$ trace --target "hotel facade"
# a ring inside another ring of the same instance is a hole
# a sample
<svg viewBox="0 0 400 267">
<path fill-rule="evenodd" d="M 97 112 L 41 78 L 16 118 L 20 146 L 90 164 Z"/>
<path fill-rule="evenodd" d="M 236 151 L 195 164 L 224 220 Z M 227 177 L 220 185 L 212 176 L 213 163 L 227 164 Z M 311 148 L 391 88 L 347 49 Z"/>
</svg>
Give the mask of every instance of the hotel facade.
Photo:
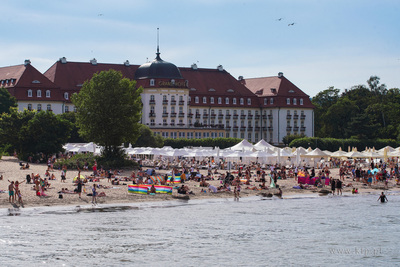
<svg viewBox="0 0 400 267">
<path fill-rule="evenodd" d="M 148 126 L 156 133 L 168 138 L 203 138 L 230 137 L 246 139 L 251 142 L 257 142 L 262 139 L 274 145 L 282 144 L 282 137 L 291 134 L 304 134 L 308 136 L 314 136 L 314 107 L 311 102 L 309 96 L 292 83 L 280 72 L 277 76 L 257 78 L 234 78 L 221 65 L 214 69 L 206 68 L 198 68 L 195 63 L 190 67 L 178 67 L 161 59 L 158 50 L 155 59 L 142 65 L 133 65 L 126 61 L 122 64 L 111 64 L 99 63 L 94 58 L 88 62 L 68 62 L 65 57 L 59 59 L 43 74 L 33 67 L 29 60 L 25 60 L 24 64 L 0 68 L 0 83 L 17 99 L 19 110 L 51 110 L 56 114 L 76 111 L 70 99 L 71 95 L 79 92 L 84 82 L 98 72 L 113 69 L 121 72 L 123 76 L 137 81 L 137 86 L 143 86 L 142 100 L 143 106 L 141 123 Z"/>
</svg>

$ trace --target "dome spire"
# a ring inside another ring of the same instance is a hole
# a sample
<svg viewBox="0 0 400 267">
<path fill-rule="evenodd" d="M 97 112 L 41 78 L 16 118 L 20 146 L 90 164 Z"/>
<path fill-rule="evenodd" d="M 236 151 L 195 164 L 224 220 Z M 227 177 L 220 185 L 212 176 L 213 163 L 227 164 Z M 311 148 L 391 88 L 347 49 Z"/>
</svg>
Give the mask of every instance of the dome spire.
<svg viewBox="0 0 400 267">
<path fill-rule="evenodd" d="M 157 28 L 157 51 L 156 55 L 157 55 L 156 59 L 159 60 L 161 60 L 160 56 L 159 47 L 159 28 Z"/>
</svg>

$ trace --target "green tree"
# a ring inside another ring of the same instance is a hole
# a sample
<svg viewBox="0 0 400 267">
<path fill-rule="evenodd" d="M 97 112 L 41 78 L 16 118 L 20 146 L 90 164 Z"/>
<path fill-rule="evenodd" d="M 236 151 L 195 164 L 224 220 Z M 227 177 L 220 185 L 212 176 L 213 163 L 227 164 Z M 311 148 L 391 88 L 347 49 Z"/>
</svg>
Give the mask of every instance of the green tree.
<svg viewBox="0 0 400 267">
<path fill-rule="evenodd" d="M 101 155 L 106 159 L 122 158 L 122 155 L 120 146 L 124 143 L 134 143 L 139 135 L 139 121 L 141 117 L 142 104 L 140 95 L 143 88 L 136 89 L 136 82 L 123 77 L 121 73 L 114 70 L 110 70 L 94 74 L 91 80 L 85 82 L 79 93 L 72 96 L 72 101 L 77 109 L 77 123 L 79 128 L 79 132 L 84 138 L 104 147 Z"/>
<path fill-rule="evenodd" d="M 66 112 L 68 113 L 63 113 L 56 116 L 60 116 L 60 118 L 66 120 L 70 122 L 72 126 L 69 139 L 68 138 L 67 143 L 87 143 L 87 139 L 86 141 L 79 133 L 79 129 L 76 122 L 76 113 L 74 112 Z"/>
<path fill-rule="evenodd" d="M 303 138 L 306 137 L 305 134 L 301 133 L 303 134 L 296 134 L 288 135 L 284 136 L 282 140 L 285 145 L 289 145 L 292 141 L 299 138 Z"/>
<path fill-rule="evenodd" d="M 329 88 L 319 93 L 314 97 L 312 98 L 312 102 L 315 107 L 314 112 L 315 120 L 314 118 L 315 128 L 315 135 L 319 137 L 325 137 L 330 136 L 330 132 L 326 132 L 327 127 L 324 118 L 324 116 L 329 108 L 331 106 L 337 102 L 339 98 L 339 89 L 335 89 L 334 87 L 329 87 Z"/>
<path fill-rule="evenodd" d="M 155 135 L 148 126 L 144 125 L 141 125 L 139 132 L 140 135 L 133 146 L 136 147 L 163 147 L 164 143 L 164 142 L 163 138 L 159 135 Z"/>
<path fill-rule="evenodd" d="M 11 95 L 8 91 L 8 90 L 3 87 L 1 87 L 0 90 L 0 114 L 4 113 L 4 112 L 8 113 L 10 112 L 10 108 L 15 107 L 17 107 L 17 101 L 15 97 L 11 96 Z"/>
</svg>

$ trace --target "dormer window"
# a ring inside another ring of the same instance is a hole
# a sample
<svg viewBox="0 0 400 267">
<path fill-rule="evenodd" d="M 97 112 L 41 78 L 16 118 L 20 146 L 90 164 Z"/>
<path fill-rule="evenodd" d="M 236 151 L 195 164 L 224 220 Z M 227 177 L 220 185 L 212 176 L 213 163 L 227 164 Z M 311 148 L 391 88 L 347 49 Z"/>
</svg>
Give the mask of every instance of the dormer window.
<svg viewBox="0 0 400 267">
<path fill-rule="evenodd" d="M 33 84 L 40 84 L 40 81 L 36 80 L 32 81 Z"/>
<path fill-rule="evenodd" d="M 30 89 L 26 92 L 28 93 L 28 97 L 32 97 L 32 90 Z"/>
<path fill-rule="evenodd" d="M 247 100 L 247 105 L 251 105 L 251 99 L 249 97 Z"/>
<path fill-rule="evenodd" d="M 267 105 L 268 103 L 268 99 L 266 98 L 264 98 L 264 105 Z"/>
<path fill-rule="evenodd" d="M 67 101 L 69 99 L 69 95 L 66 91 L 64 94 L 64 97 Z"/>
<path fill-rule="evenodd" d="M 214 104 L 214 97 L 210 97 L 210 104 Z"/>
<path fill-rule="evenodd" d="M 154 79 L 150 79 L 150 86 L 155 86 L 155 80 Z"/>
<path fill-rule="evenodd" d="M 271 97 L 270 102 L 271 105 L 274 104 L 274 99 L 272 98 Z"/>
<path fill-rule="evenodd" d="M 50 98 L 51 96 L 51 91 L 50 90 L 46 90 L 46 98 Z"/>
<path fill-rule="evenodd" d="M 236 105 L 237 103 L 236 98 L 233 98 L 233 104 Z"/>
<path fill-rule="evenodd" d="M 220 97 L 218 97 L 218 104 L 222 104 L 222 98 Z"/>
<path fill-rule="evenodd" d="M 229 104 L 229 98 L 227 96 L 225 99 L 225 104 Z"/>
<path fill-rule="evenodd" d="M 195 98 L 195 103 L 199 103 L 199 97 L 197 95 Z"/>
<path fill-rule="evenodd" d="M 207 103 L 207 97 L 203 97 L 203 102 L 204 104 Z"/>
<path fill-rule="evenodd" d="M 303 99 L 301 98 L 299 102 L 301 106 L 302 104 L 303 106 Z"/>
<path fill-rule="evenodd" d="M 37 90 L 37 97 L 41 97 L 41 95 L 42 97 L 41 90 Z"/>
<path fill-rule="evenodd" d="M 287 98 L 287 105 L 290 105 L 290 98 Z"/>
<path fill-rule="evenodd" d="M 240 105 L 244 105 L 244 99 L 242 98 L 240 98 Z"/>
<path fill-rule="evenodd" d="M 293 98 L 293 105 L 297 105 L 297 99 L 295 98 Z"/>
</svg>

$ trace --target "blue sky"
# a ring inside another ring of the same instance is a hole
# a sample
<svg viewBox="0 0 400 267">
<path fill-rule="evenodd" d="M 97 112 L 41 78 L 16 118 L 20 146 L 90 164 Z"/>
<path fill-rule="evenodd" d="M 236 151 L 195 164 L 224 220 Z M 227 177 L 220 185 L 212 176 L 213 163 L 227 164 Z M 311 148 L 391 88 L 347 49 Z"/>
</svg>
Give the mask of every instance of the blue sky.
<svg viewBox="0 0 400 267">
<path fill-rule="evenodd" d="M 88 62 L 92 57 L 103 63 L 121 63 L 128 59 L 133 64 L 142 64 L 155 57 L 158 26 L 160 30 L 160 50 L 162 58 L 181 67 L 189 67 L 193 62 L 204 68 L 215 68 L 220 64 L 235 77 L 242 76 L 246 78 L 256 77 L 275 76 L 280 72 L 311 97 L 331 86 L 341 89 L 347 89 L 354 85 L 365 84 L 370 75 L 378 75 L 388 88 L 400 87 L 400 0 L 348 0 L 320 1 L 310 0 L 114 0 L 79 0 L 37 0 L 2 0 L 0 20 L 2 27 L 0 66 L 21 65 L 25 59 L 30 59 L 34 67 L 43 73 L 61 57 L 65 56 L 70 61 Z M 295 22 L 292 27 L 287 24 Z"/>
</svg>

